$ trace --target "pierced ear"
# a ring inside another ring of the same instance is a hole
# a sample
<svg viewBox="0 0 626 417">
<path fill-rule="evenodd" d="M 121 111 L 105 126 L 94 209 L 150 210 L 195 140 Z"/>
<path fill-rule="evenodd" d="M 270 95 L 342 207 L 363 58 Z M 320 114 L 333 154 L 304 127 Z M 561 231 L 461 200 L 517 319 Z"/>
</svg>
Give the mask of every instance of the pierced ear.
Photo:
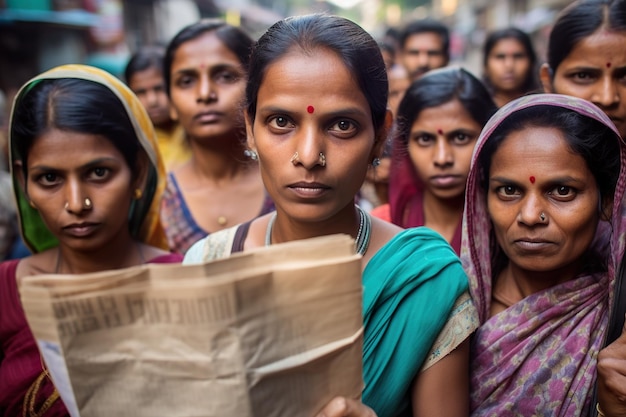
<svg viewBox="0 0 626 417">
<path fill-rule="evenodd" d="M 545 63 L 541 65 L 539 72 L 540 80 L 544 93 L 554 93 L 553 82 L 553 77 L 552 70 L 548 64 Z"/>
<path fill-rule="evenodd" d="M 256 151 L 256 146 L 254 138 L 253 129 L 253 123 L 250 119 L 248 114 L 247 111 L 244 111 L 244 116 L 246 135 L 247 148 Z"/>
<path fill-rule="evenodd" d="M 132 184 L 132 188 L 133 190 L 137 189 L 144 190 L 146 183 L 148 175 L 149 165 L 149 159 L 147 155 L 143 152 L 139 152 L 137 158 L 136 163 L 136 167 Z"/>
<path fill-rule="evenodd" d="M 386 111 L 384 123 L 376 136 L 375 141 L 370 157 L 370 162 L 375 158 L 381 158 L 385 144 L 388 139 L 389 133 L 391 129 L 393 122 L 393 115 L 391 110 L 387 109 Z"/>
</svg>

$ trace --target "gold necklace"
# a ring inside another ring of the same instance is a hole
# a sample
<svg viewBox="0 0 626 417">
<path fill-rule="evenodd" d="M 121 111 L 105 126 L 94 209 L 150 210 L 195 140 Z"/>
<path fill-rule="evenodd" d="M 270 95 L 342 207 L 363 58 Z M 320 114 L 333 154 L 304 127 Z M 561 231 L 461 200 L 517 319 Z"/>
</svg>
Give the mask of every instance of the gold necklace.
<svg viewBox="0 0 626 417">
<path fill-rule="evenodd" d="M 35 411 L 36 400 L 42 383 L 46 377 L 50 378 L 46 368 L 40 356 L 41 365 L 43 370 L 37 378 L 31 385 L 25 395 L 23 404 L 22 417 L 41 417 L 49 410 L 52 405 L 59 397 L 59 394 L 55 386 L 51 395 L 47 398 L 38 411 Z"/>
<path fill-rule="evenodd" d="M 224 216 L 220 216 L 217 218 L 217 222 L 219 226 L 225 226 L 228 222 L 227 218 Z"/>
</svg>

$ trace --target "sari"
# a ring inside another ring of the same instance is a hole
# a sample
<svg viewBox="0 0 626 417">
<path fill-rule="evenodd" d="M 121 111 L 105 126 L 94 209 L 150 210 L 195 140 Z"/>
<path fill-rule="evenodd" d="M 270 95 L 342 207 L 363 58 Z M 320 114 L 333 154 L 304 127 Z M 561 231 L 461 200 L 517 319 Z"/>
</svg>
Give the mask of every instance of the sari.
<svg viewBox="0 0 626 417">
<path fill-rule="evenodd" d="M 437 233 L 424 227 L 406 229 L 397 234 L 371 258 L 363 272 L 363 310 L 364 330 L 363 353 L 363 377 L 365 384 L 362 400 L 376 412 L 379 417 L 390 417 L 411 415 L 411 386 L 417 375 L 454 350 L 475 330 L 478 324 L 476 313 L 467 291 L 467 278 L 456 255 L 448 243 Z M 226 257 L 236 251 L 242 251 L 249 223 L 216 232 L 193 245 L 185 255 L 184 264 L 200 263 Z"/>
<path fill-rule="evenodd" d="M 68 416 L 67 411 L 46 374 L 36 342 L 28 325 L 20 301 L 16 278 L 16 272 L 19 260 L 0 262 L 0 416 L 40 415 L 45 416 Z M 15 103 L 19 103 L 33 85 L 47 79 L 68 78 L 89 80 L 105 86 L 118 96 L 135 129 L 136 137 L 149 160 L 148 178 L 142 191 L 142 198 L 134 201 L 129 213 L 129 226 L 132 234 L 138 241 L 157 247 L 168 248 L 159 219 L 158 210 L 164 186 L 164 168 L 157 149 L 156 138 L 151 122 L 141 103 L 123 83 L 113 76 L 99 69 L 81 65 L 64 65 L 39 75 L 25 84 L 16 96 Z M 24 157 L 18 154 L 14 143 L 20 139 L 13 131 L 13 114 L 11 120 L 9 145 L 12 171 L 13 191 L 18 211 L 19 226 L 24 242 L 35 253 L 58 246 L 58 241 L 46 227 L 38 211 L 31 207 L 18 182 L 12 163 Z M 182 257 L 175 255 L 163 255 L 149 261 L 155 263 L 167 263 L 180 262 Z M 52 402 L 44 413 L 46 401 Z"/>
<path fill-rule="evenodd" d="M 581 274 L 573 279 L 531 295 L 489 318 L 494 274 L 492 270 L 494 263 L 503 259 L 494 236 L 488 213 L 486 192 L 480 184 L 480 169 L 477 159 L 497 127 L 514 112 L 533 106 L 552 106 L 568 109 L 606 125 L 616 134 L 610 139 L 622 142 L 612 121 L 599 108 L 587 101 L 563 95 L 539 94 L 518 99 L 502 107 L 486 125 L 476 144 L 466 190 L 466 203 L 464 215 L 461 259 L 470 281 L 470 292 L 478 310 L 480 326 L 472 338 L 471 349 L 471 415 L 476 416 L 578 416 L 589 414 L 596 375 L 596 359 L 605 337 L 616 274 L 624 249 L 625 236 L 623 195 L 626 184 L 626 153 L 621 146 L 621 168 L 615 192 L 611 224 L 600 220 L 592 245 L 588 250 L 599 254 L 607 266 L 605 271 Z"/>
</svg>

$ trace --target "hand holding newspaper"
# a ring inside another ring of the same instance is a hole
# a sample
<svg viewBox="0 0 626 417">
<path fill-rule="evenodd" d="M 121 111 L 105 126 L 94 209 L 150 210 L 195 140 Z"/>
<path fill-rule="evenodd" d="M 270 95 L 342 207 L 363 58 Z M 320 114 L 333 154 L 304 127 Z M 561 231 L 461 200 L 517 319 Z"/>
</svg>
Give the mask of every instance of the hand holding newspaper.
<svg viewBox="0 0 626 417">
<path fill-rule="evenodd" d="M 354 240 L 346 235 L 334 235 L 270 246 L 201 265 L 150 265 L 83 275 L 42 275 L 24 278 L 19 289 L 27 318 L 54 383 L 72 417 L 129 416 L 145 417 L 170 416 L 260 416 L 311 417 L 336 395 L 359 398 L 362 388 L 362 297 L 360 256 L 354 254 Z"/>
</svg>

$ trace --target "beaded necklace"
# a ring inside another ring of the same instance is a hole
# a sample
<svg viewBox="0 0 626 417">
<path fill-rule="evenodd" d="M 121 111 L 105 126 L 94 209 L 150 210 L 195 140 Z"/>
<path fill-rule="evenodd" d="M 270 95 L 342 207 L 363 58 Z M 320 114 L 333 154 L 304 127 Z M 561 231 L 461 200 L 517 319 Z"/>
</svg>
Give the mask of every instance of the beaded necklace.
<svg viewBox="0 0 626 417">
<path fill-rule="evenodd" d="M 359 227 L 356 238 L 355 244 L 357 254 L 364 255 L 368 248 L 371 236 L 371 216 L 356 204 L 355 206 L 359 215 Z M 274 224 L 278 213 L 274 212 L 269 220 L 266 231 L 265 240 L 265 246 L 271 245 L 271 237 Z"/>
</svg>

